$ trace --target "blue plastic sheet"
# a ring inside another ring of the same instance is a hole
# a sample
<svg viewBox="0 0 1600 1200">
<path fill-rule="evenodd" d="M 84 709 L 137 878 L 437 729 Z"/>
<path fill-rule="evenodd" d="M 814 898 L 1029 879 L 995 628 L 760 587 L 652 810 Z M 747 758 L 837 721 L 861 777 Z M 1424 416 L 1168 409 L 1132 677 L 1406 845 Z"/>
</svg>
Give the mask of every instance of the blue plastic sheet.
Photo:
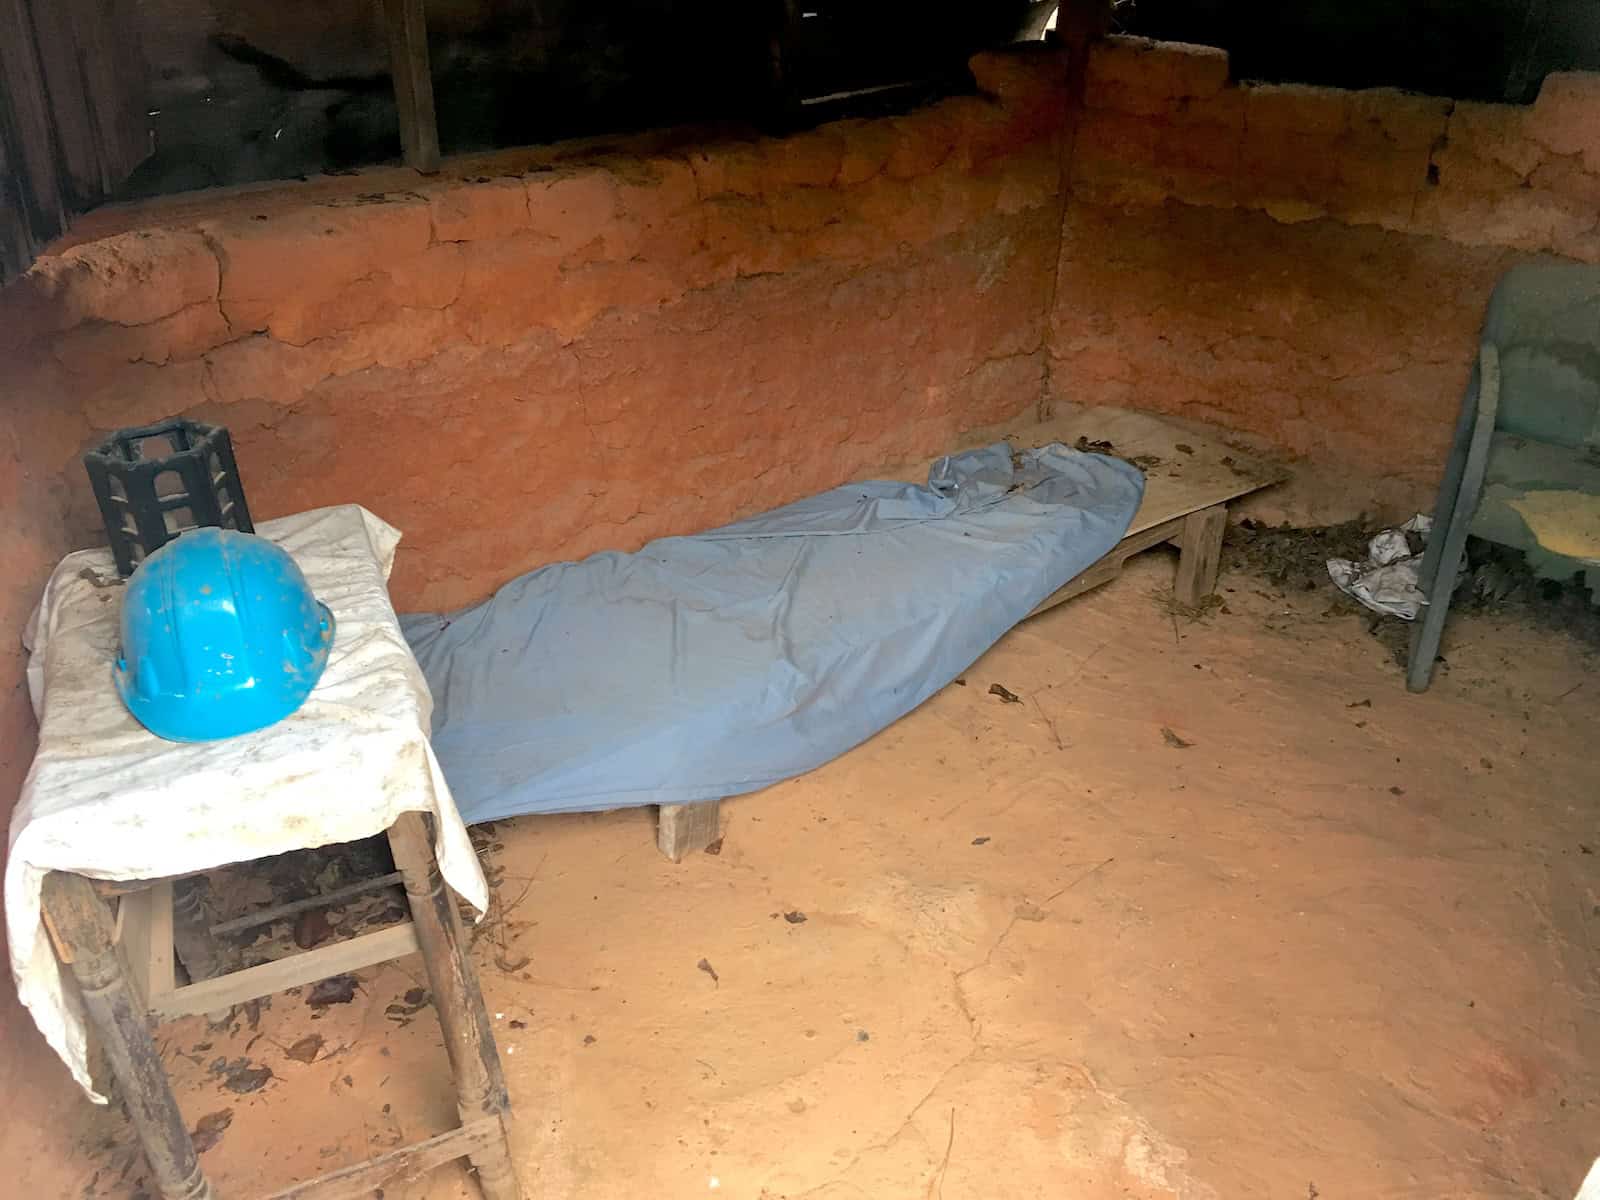
<svg viewBox="0 0 1600 1200">
<path fill-rule="evenodd" d="M 938 460 L 925 487 L 888 481 L 848 485 L 704 534 L 660 539 L 631 554 L 604 553 L 535 570 L 505 585 L 489 600 L 451 615 L 407 615 L 401 622 L 434 695 L 433 745 L 465 820 L 472 823 L 518 815 L 691 802 L 749 792 L 815 768 L 872 736 L 950 682 L 1041 601 L 1111 549 L 1122 538 L 1143 494 L 1140 472 L 1119 460 L 1053 446 L 1016 453 L 1001 444 Z"/>
</svg>

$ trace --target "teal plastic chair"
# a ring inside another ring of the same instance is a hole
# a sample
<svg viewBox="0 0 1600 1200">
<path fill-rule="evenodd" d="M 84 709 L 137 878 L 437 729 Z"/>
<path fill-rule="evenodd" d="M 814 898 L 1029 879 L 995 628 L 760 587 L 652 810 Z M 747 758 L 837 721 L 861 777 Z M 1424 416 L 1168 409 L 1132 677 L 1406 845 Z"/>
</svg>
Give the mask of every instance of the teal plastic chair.
<svg viewBox="0 0 1600 1200">
<path fill-rule="evenodd" d="M 1514 267 L 1498 284 L 1488 305 L 1478 356 L 1465 393 L 1434 512 L 1434 524 L 1420 570 L 1419 585 L 1429 603 L 1415 622 L 1407 669 L 1407 688 L 1420 693 L 1430 685 L 1452 597 L 1457 587 L 1469 534 L 1522 550 L 1536 576 L 1565 580 L 1581 569 L 1591 589 L 1600 583 L 1600 566 L 1552 552 L 1540 543 L 1512 502 L 1540 490 L 1578 491 L 1600 496 L 1600 266 L 1569 263 L 1535 263 Z"/>
</svg>

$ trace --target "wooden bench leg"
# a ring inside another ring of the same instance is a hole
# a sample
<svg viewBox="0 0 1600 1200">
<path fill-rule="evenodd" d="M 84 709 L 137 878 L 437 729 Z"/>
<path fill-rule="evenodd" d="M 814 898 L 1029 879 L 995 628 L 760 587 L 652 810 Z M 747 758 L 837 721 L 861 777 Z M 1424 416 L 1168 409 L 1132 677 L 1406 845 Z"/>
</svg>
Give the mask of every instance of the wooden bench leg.
<svg viewBox="0 0 1600 1200">
<path fill-rule="evenodd" d="M 1225 505 L 1218 505 L 1188 514 L 1185 518 L 1182 532 L 1177 540 L 1180 554 L 1174 594 L 1178 603 L 1191 608 L 1200 606 L 1215 590 L 1223 538 L 1226 529 L 1227 513 Z"/>
<path fill-rule="evenodd" d="M 679 862 L 688 854 L 705 849 L 718 839 L 720 821 L 720 799 L 679 805 L 659 805 L 657 839 L 659 850 L 673 862 Z"/>
<path fill-rule="evenodd" d="M 459 1107 L 464 1123 L 498 1115 L 504 1132 L 509 1100 L 496 1045 L 476 976 L 465 954 L 456 903 L 440 877 L 426 826 L 420 814 L 407 812 L 391 826 L 388 835 L 397 868 L 402 874 L 418 941 L 429 978 L 457 1090 Z M 507 1138 L 503 1137 L 469 1155 L 486 1200 L 519 1200 L 521 1192 L 511 1164 Z"/>
<path fill-rule="evenodd" d="M 150 1032 L 146 1011 L 129 984 L 114 938 L 114 925 L 105 902 L 95 894 L 92 884 L 81 876 L 57 872 L 45 878 L 44 901 L 50 931 L 59 957 L 68 964 L 80 988 L 88 1020 L 99 1034 L 157 1187 L 164 1200 L 211 1200 L 213 1193 L 199 1166 L 198 1158 Z"/>
</svg>

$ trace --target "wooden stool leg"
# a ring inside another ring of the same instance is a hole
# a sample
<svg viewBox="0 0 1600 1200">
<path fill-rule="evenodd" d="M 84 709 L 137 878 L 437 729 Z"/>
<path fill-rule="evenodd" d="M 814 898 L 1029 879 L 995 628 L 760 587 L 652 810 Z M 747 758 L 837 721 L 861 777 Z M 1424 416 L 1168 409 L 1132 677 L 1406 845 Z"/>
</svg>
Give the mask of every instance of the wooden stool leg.
<svg viewBox="0 0 1600 1200">
<path fill-rule="evenodd" d="M 1174 596 L 1179 604 L 1192 608 L 1201 605 L 1215 590 L 1227 515 L 1225 505 L 1218 505 L 1187 514 L 1179 541 L 1180 556 Z"/>
<path fill-rule="evenodd" d="M 673 862 L 680 862 L 687 854 L 706 849 L 719 837 L 720 800 L 711 800 L 679 805 L 660 805 L 658 811 L 657 848 Z"/>
<path fill-rule="evenodd" d="M 406 813 L 395 822 L 388 834 L 397 868 L 401 871 L 457 1089 L 459 1107 L 464 1122 L 498 1114 L 504 1127 L 510 1103 L 493 1035 L 477 980 L 465 955 L 455 902 L 439 874 L 428 833 L 420 813 Z M 486 1200 L 519 1200 L 521 1192 L 511 1165 L 507 1140 L 504 1136 L 493 1145 L 471 1155 Z"/>
<path fill-rule="evenodd" d="M 67 873 L 51 873 L 44 882 L 44 905 L 58 955 L 68 964 L 79 985 L 88 1019 L 100 1035 L 158 1189 L 165 1200 L 211 1200 L 213 1193 L 199 1166 L 198 1158 L 151 1035 L 146 1012 L 130 987 L 114 939 L 114 926 L 106 906 L 85 878 Z"/>
</svg>

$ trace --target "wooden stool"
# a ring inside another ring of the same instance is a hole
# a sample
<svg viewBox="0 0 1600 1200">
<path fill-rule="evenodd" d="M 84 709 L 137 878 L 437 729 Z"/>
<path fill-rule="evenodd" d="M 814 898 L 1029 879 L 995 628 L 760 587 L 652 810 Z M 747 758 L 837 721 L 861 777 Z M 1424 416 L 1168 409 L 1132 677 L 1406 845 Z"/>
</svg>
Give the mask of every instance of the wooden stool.
<svg viewBox="0 0 1600 1200">
<path fill-rule="evenodd" d="M 204 1174 L 150 1032 L 150 1014 L 169 1017 L 222 1009 L 290 987 L 420 951 L 426 967 L 456 1087 L 462 1124 L 457 1128 L 276 1192 L 271 1200 L 324 1200 L 367 1195 L 393 1175 L 413 1176 L 464 1156 L 476 1171 L 485 1200 L 519 1200 L 520 1189 L 511 1166 L 508 1140 L 509 1100 L 494 1038 L 474 971 L 466 955 L 455 901 L 440 877 L 424 817 L 414 811 L 400 816 L 386 833 L 411 910 L 412 921 L 249 969 L 174 987 L 173 946 L 203 974 L 210 941 L 193 892 L 161 880 L 123 898 L 124 949 L 118 949 L 117 922 L 94 882 L 80 875 L 53 872 L 44 884 L 45 919 L 57 954 L 79 983 L 88 1019 L 101 1038 L 163 1200 L 212 1200 L 214 1193 Z"/>
</svg>

